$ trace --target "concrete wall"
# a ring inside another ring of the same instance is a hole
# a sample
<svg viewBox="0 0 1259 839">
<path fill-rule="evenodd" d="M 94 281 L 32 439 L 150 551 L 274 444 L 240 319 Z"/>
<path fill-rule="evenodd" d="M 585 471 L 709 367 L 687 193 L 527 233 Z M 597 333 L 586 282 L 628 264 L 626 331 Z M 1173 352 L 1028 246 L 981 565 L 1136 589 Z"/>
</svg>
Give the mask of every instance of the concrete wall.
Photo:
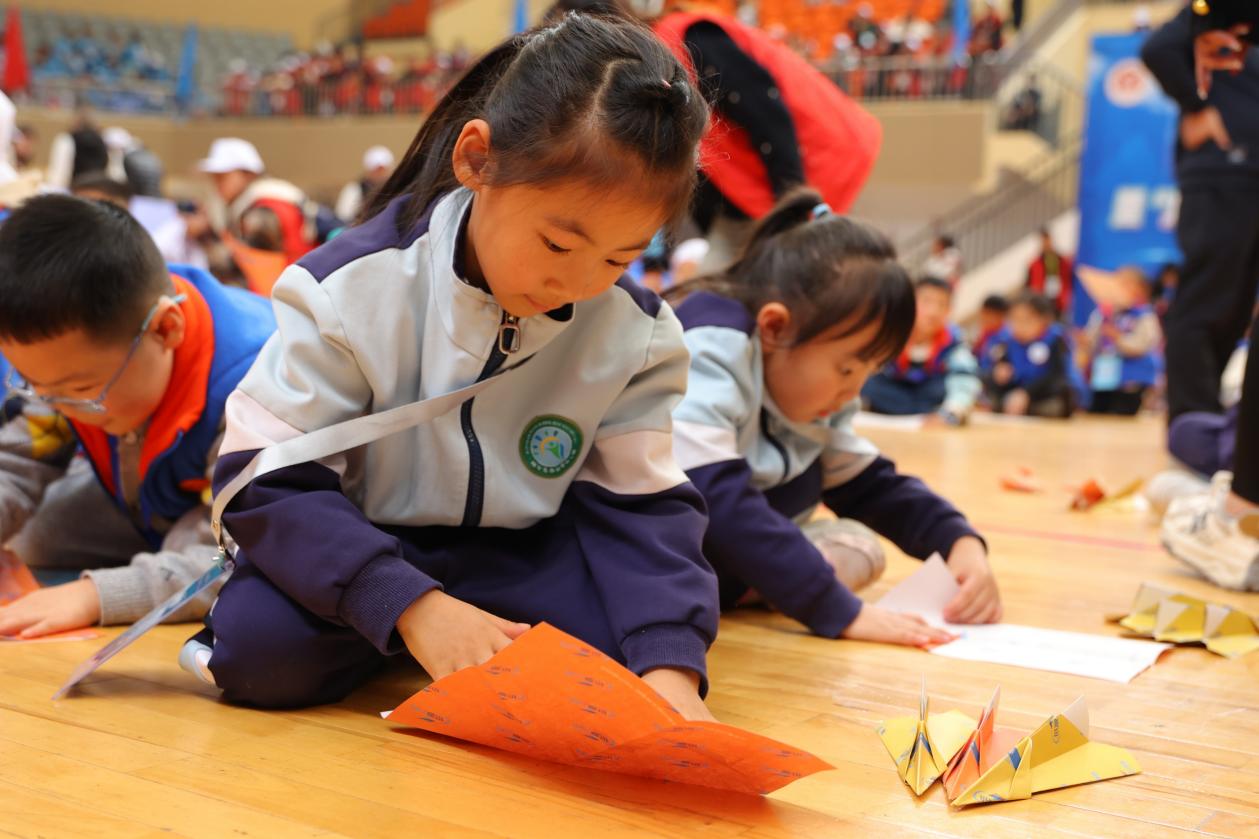
<svg viewBox="0 0 1259 839">
<path fill-rule="evenodd" d="M 199 2 L 195 0 L 34 0 L 32 7 L 41 10 L 149 20 L 183 25 L 192 22 L 207 26 L 238 28 L 291 33 L 298 48 L 309 48 L 324 34 L 321 30 L 326 19 L 350 8 L 350 0 L 215 0 L 211 2 Z"/>
</svg>

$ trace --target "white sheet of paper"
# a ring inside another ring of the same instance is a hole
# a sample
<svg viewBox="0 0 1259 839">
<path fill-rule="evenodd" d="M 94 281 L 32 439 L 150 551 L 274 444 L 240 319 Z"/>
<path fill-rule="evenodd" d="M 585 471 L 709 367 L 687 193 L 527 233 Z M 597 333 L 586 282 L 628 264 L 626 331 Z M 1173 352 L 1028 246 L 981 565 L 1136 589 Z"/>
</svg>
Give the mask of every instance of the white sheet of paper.
<svg viewBox="0 0 1259 839">
<path fill-rule="evenodd" d="M 942 616 L 943 609 L 960 589 L 942 558 L 937 554 L 926 561 L 921 569 L 892 589 L 877 605 L 895 611 L 919 614 L 929 622 L 961 635 L 959 640 L 933 648 L 930 652 L 944 657 L 1009 665 L 1079 675 L 1126 684 L 1154 663 L 1169 644 L 1008 624 L 971 626 L 946 623 Z"/>
</svg>

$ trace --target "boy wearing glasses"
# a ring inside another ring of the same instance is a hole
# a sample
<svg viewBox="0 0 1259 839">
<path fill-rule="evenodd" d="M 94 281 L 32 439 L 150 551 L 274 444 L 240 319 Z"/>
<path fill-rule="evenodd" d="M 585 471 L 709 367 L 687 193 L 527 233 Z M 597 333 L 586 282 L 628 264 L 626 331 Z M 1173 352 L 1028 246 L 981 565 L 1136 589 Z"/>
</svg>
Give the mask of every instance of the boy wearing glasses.
<svg viewBox="0 0 1259 839">
<path fill-rule="evenodd" d="M 3 401 L 21 406 L 21 414 L 0 427 L 0 542 L 29 565 L 83 570 L 77 581 L 36 591 L 0 609 L 0 635 L 31 637 L 95 624 L 130 623 L 207 571 L 216 556 L 204 499 L 225 423 L 224 403 L 276 326 L 267 300 L 223 285 L 200 269 L 165 265 L 150 237 L 127 212 L 108 204 L 49 194 L 29 200 L 0 227 L 0 354 L 7 362 Z M 215 593 L 211 589 L 172 617 L 173 621 L 202 618 Z M 81 449 L 91 470 L 73 456 Z"/>
</svg>

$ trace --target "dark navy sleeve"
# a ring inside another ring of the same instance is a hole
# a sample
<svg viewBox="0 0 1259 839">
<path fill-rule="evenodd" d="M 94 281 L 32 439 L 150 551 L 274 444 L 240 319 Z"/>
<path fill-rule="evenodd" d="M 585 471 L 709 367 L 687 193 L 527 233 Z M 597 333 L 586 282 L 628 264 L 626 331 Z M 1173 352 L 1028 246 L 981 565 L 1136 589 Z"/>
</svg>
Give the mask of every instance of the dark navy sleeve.
<svg viewBox="0 0 1259 839">
<path fill-rule="evenodd" d="M 857 520 L 893 542 L 906 554 L 923 560 L 937 551 L 946 559 L 958 539 L 969 536 L 983 540 L 965 518 L 953 505 L 935 493 L 916 477 L 900 474 L 891 460 L 879 455 L 864 471 L 851 480 L 824 491 L 823 502 L 838 516 Z"/>
<path fill-rule="evenodd" d="M 597 588 L 601 590 L 610 626 L 619 639 L 628 669 L 640 675 L 655 668 L 688 669 L 701 676 L 700 696 L 707 693 L 706 653 L 716 636 L 719 612 L 716 577 L 698 553 L 706 524 L 703 499 L 688 482 L 664 492 L 647 495 L 622 495 L 588 481 L 575 481 L 570 489 L 565 502 L 574 512 L 575 530 Z"/>
<path fill-rule="evenodd" d="M 738 458 L 698 467 L 687 473 L 708 504 L 710 522 L 704 542 L 704 554 L 720 573 L 732 575 L 761 594 L 776 609 L 808 626 L 813 633 L 826 637 L 838 637 L 851 623 L 862 609 L 862 602 L 837 579 L 834 571 L 797 525 L 773 508 L 764 494 L 751 485 L 751 471 L 744 459 Z"/>
<path fill-rule="evenodd" d="M 437 582 L 405 560 L 398 540 L 375 527 L 343 493 L 338 474 L 320 463 L 306 463 L 256 477 L 229 505 L 222 520 L 248 561 L 260 569 L 277 588 L 321 619 L 355 629 L 384 654 L 403 650 L 403 641 L 394 628 L 400 615 L 422 595 L 440 586 Z M 257 451 L 224 453 L 217 463 L 213 482 L 216 494 L 248 464 Z"/>
<path fill-rule="evenodd" d="M 764 162 L 771 187 L 777 197 L 805 181 L 804 170 L 794 123 L 775 81 L 768 71 L 745 53 L 717 24 L 701 21 L 688 28 L 684 37 L 685 44 L 690 51 L 706 95 L 723 117 L 742 128 Z"/>
</svg>

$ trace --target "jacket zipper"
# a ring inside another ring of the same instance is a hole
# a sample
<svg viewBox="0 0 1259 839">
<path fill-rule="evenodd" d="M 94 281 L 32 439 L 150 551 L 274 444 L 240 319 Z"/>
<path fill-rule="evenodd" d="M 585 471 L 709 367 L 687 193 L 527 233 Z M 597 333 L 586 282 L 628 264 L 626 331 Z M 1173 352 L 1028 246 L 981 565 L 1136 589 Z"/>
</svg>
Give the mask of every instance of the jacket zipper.
<svg viewBox="0 0 1259 839">
<path fill-rule="evenodd" d="M 761 417 L 761 430 L 763 435 L 781 456 L 783 461 L 783 474 L 780 483 L 786 483 L 790 470 L 790 465 L 788 453 L 782 443 L 775 438 L 770 432 L 769 427 L 769 415 L 767 411 L 762 410 Z"/>
<path fill-rule="evenodd" d="M 461 427 L 469 452 L 469 478 L 462 527 L 478 527 L 482 517 L 484 497 L 484 457 L 472 421 L 473 397 L 462 404 L 460 414 Z M 495 373 L 509 356 L 519 350 L 521 345 L 521 331 L 518 318 L 504 311 L 499 326 L 496 343 L 492 348 L 488 359 L 477 380 L 482 381 Z"/>
</svg>

